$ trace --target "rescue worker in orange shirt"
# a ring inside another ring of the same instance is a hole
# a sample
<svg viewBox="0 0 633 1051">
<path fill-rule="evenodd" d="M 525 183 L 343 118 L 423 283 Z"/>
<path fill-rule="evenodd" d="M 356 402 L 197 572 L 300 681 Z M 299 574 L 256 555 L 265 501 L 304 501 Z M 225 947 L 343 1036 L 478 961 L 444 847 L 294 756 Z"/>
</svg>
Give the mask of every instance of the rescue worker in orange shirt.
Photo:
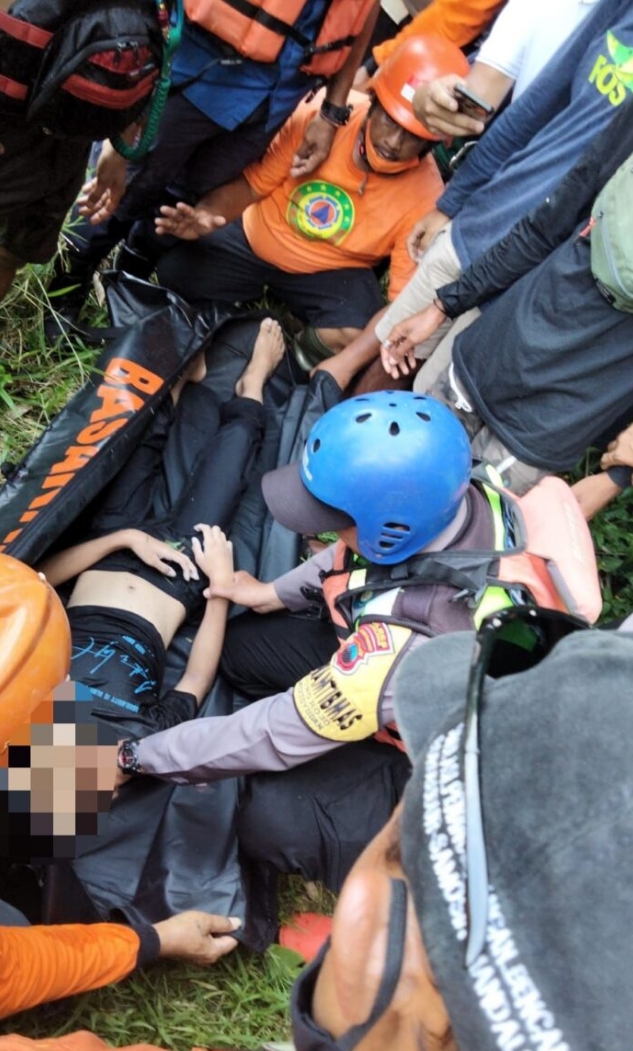
<svg viewBox="0 0 633 1051">
<path fill-rule="evenodd" d="M 443 185 L 430 151 L 436 138 L 414 117 L 412 99 L 416 86 L 445 72 L 464 73 L 468 63 L 457 47 L 436 36 L 409 41 L 381 68 L 372 86 L 373 100 L 359 94 L 348 109 L 349 123 L 337 133 L 330 155 L 309 178 L 289 175 L 293 156 L 320 104 L 318 99 L 299 108 L 276 137 L 261 162 L 248 167 L 241 176 L 202 198 L 194 208 L 180 201 L 175 208 L 163 206 L 156 230 L 200 243 L 177 246 L 161 257 L 158 267 L 159 280 L 189 300 L 230 302 L 254 300 L 267 288 L 285 302 L 305 326 L 301 345 L 308 365 L 342 349 L 382 304 L 380 285 L 372 267 L 389 257 L 391 266 L 389 296 L 395 297 L 415 267 L 407 253 L 406 240 L 412 225 L 432 208 Z"/>
</svg>

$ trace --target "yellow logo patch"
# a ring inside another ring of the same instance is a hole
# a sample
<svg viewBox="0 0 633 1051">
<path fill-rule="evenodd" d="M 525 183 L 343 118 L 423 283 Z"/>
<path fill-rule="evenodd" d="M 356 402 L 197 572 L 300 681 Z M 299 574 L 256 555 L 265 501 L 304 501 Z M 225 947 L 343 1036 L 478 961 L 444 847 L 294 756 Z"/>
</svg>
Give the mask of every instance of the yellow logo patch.
<svg viewBox="0 0 633 1051">
<path fill-rule="evenodd" d="M 315 670 L 301 680 L 294 688 L 294 700 L 297 710 L 305 724 L 317 735 L 333 741 L 348 742 L 362 740 L 379 730 L 379 708 L 383 688 L 397 658 L 411 637 L 410 629 L 380 622 L 362 624 L 357 632 L 344 642 L 327 666 Z"/>
</svg>

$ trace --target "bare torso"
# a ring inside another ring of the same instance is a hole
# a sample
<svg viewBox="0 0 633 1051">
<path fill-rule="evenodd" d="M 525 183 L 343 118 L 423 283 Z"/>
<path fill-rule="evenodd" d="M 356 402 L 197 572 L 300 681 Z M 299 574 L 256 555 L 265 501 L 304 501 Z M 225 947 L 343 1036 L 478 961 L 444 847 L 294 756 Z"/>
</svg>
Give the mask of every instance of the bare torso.
<svg viewBox="0 0 633 1051">
<path fill-rule="evenodd" d="M 186 611 L 182 603 L 166 594 L 158 588 L 130 572 L 121 571 L 87 570 L 82 573 L 77 582 L 68 603 L 68 608 L 75 606 L 96 606 L 107 609 L 117 609 L 132 613 L 143 618 L 153 625 L 159 633 L 167 649 L 176 632 L 185 619 Z"/>
</svg>

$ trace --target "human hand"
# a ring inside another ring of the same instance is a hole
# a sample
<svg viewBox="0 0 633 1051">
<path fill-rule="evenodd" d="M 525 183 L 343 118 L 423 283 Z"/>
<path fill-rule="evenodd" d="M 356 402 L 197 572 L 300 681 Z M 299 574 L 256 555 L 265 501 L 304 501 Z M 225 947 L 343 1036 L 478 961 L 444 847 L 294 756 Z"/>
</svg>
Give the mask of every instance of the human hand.
<svg viewBox="0 0 633 1051">
<path fill-rule="evenodd" d="M 231 586 L 234 576 L 233 544 L 226 537 L 222 530 L 216 525 L 212 527 L 207 524 L 199 524 L 194 527 L 201 534 L 201 538 L 193 537 L 192 544 L 194 557 L 198 566 L 208 578 L 214 589 L 213 595 L 208 588 L 202 593 L 207 597 L 216 597 L 215 588 L 226 588 Z"/>
<path fill-rule="evenodd" d="M 394 326 L 386 340 L 382 343 L 380 351 L 382 365 L 386 372 L 394 379 L 398 379 L 400 375 L 406 376 L 416 367 L 415 347 L 423 343 L 439 326 L 447 316 L 432 303 L 429 307 Z"/>
<path fill-rule="evenodd" d="M 235 949 L 239 942 L 229 934 L 241 925 L 239 918 L 226 918 L 193 909 L 152 925 L 160 938 L 160 957 L 178 958 L 203 966 L 216 963 L 219 958 Z"/>
<path fill-rule="evenodd" d="M 178 202 L 174 208 L 163 204 L 160 209 L 160 214 L 155 220 L 156 233 L 160 235 L 170 234 L 186 240 L 196 240 L 226 225 L 226 219 L 222 216 L 216 215 L 208 209 L 200 205 L 193 207 L 183 202 Z"/>
<path fill-rule="evenodd" d="M 438 209 L 434 209 L 416 223 L 407 239 L 407 251 L 413 262 L 419 263 L 424 253 L 428 249 L 438 233 L 449 221 L 449 217 Z"/>
<path fill-rule="evenodd" d="M 223 587 L 213 583 L 205 593 L 209 597 L 221 597 L 226 598 L 238 605 L 242 605 L 262 614 L 282 609 L 283 605 L 278 598 L 272 583 L 263 583 L 246 571 L 241 570 L 234 573 L 231 583 Z"/>
<path fill-rule="evenodd" d="M 455 85 L 466 86 L 463 78 L 456 74 L 448 74 L 418 87 L 415 93 L 412 104 L 416 116 L 428 128 L 431 133 L 440 137 L 455 136 L 470 137 L 479 135 L 485 130 L 485 122 L 459 111 L 458 101 L 453 92 Z"/>
<path fill-rule="evenodd" d="M 310 174 L 328 157 L 337 128 L 324 119 L 317 113 L 307 126 L 303 141 L 294 156 L 289 173 L 291 178 L 300 178 Z"/>
<path fill-rule="evenodd" d="M 601 459 L 600 464 L 603 470 L 607 469 L 614 466 L 631 466 L 633 469 L 633 424 L 620 433 L 615 440 L 609 443 L 607 450 L 603 455 Z"/>
<path fill-rule="evenodd" d="M 129 531 L 129 537 L 127 545 L 141 561 L 169 577 L 175 577 L 177 574 L 175 569 L 167 563 L 173 562 L 181 568 L 185 581 L 199 580 L 198 570 L 190 558 L 185 554 L 167 542 L 155 538 L 139 530 L 133 529 Z"/>
<path fill-rule="evenodd" d="M 111 216 L 118 206 L 125 192 L 126 184 L 126 160 L 114 150 L 110 143 L 106 142 L 102 148 L 95 176 L 84 184 L 78 202 L 80 214 L 89 218 L 92 225 L 97 225 Z"/>
</svg>

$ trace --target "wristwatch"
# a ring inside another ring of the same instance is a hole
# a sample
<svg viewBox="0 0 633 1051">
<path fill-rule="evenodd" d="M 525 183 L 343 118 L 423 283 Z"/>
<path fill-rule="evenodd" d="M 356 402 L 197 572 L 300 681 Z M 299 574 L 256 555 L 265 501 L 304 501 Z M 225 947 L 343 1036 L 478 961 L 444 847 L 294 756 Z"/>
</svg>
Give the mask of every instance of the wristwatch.
<svg viewBox="0 0 633 1051">
<path fill-rule="evenodd" d="M 138 750 L 139 740 L 130 739 L 122 742 L 118 749 L 117 762 L 118 769 L 127 776 L 133 776 L 141 772 L 141 764 L 138 755 Z"/>
<path fill-rule="evenodd" d="M 321 105 L 320 112 L 320 116 L 334 127 L 341 127 L 346 125 L 349 121 L 353 109 L 353 105 L 338 106 L 324 99 Z"/>
</svg>

